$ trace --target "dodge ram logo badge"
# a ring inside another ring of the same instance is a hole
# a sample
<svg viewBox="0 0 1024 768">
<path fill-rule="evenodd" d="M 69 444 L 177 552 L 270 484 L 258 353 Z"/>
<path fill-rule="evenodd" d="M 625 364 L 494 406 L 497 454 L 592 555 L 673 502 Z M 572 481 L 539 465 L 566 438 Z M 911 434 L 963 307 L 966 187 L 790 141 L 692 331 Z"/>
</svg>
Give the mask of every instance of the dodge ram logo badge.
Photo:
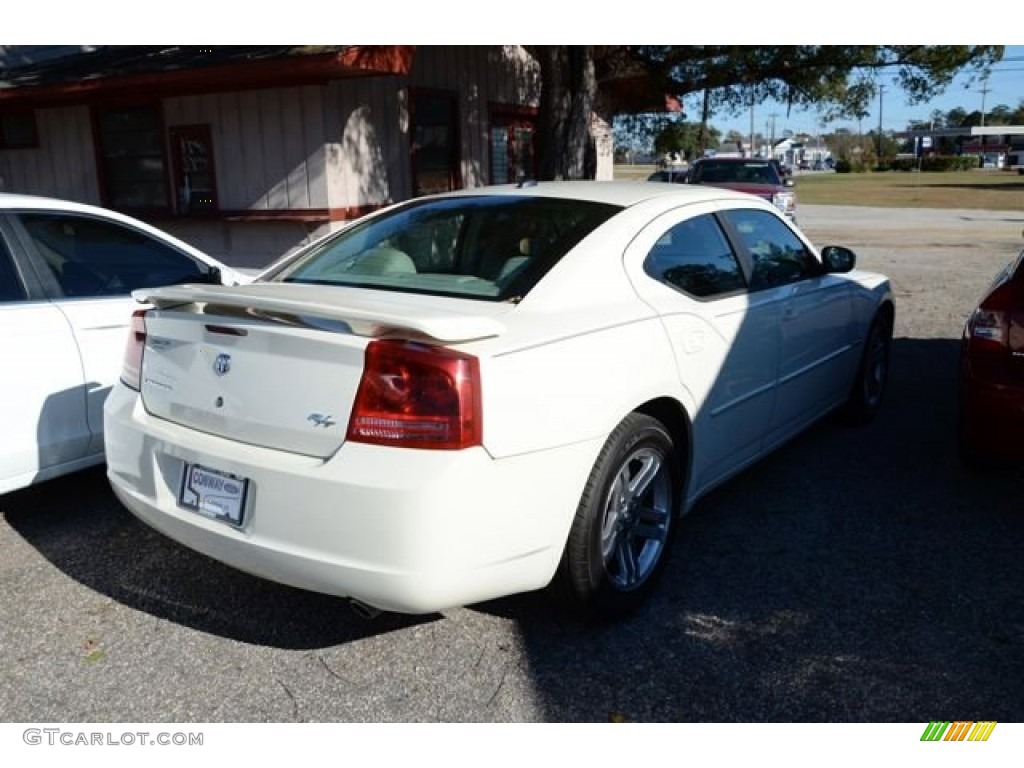
<svg viewBox="0 0 1024 768">
<path fill-rule="evenodd" d="M 329 414 L 312 413 L 307 417 L 307 421 L 311 422 L 314 427 L 321 427 L 328 428 L 335 425 L 336 423 Z"/>
<path fill-rule="evenodd" d="M 216 358 L 213 364 L 214 372 L 219 376 L 223 376 L 230 371 L 231 365 L 231 359 L 229 355 L 225 354 L 219 354 Z"/>
</svg>

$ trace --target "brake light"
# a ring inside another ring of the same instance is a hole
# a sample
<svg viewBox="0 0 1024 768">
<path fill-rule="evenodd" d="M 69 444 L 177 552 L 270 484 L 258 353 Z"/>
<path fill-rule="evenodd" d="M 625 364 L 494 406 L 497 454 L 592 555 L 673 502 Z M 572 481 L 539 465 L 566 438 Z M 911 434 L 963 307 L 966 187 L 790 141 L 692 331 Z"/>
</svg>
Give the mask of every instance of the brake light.
<svg viewBox="0 0 1024 768">
<path fill-rule="evenodd" d="M 125 385 L 137 391 L 141 389 L 141 374 L 142 362 L 146 339 L 146 333 L 145 318 L 146 310 L 137 310 L 132 313 L 128 336 L 126 342 L 121 379 Z"/>
<path fill-rule="evenodd" d="M 478 358 L 445 348 L 399 340 L 374 340 L 366 347 L 364 368 L 349 423 L 347 439 L 357 442 L 412 448 L 456 450 L 478 445 L 482 443 L 482 420 L 479 363 Z"/>
<path fill-rule="evenodd" d="M 969 317 L 965 329 L 971 364 L 976 373 L 991 378 L 1002 378 L 1008 374 L 1013 351 L 1021 346 L 1019 319 L 1018 315 L 1023 307 L 1024 291 L 1019 280 L 1010 276 L 992 290 Z"/>
</svg>

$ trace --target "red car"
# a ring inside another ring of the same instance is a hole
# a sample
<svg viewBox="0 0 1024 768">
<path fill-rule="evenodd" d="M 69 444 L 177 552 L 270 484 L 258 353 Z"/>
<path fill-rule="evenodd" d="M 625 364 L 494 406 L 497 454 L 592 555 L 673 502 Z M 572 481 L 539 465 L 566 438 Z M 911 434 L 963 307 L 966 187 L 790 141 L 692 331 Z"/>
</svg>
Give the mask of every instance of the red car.
<svg viewBox="0 0 1024 768">
<path fill-rule="evenodd" d="M 999 274 L 967 321 L 962 338 L 960 364 L 958 435 L 961 458 L 969 465 L 1024 464 L 1024 327 L 1024 251 Z"/>
<path fill-rule="evenodd" d="M 696 161 L 691 167 L 688 177 L 688 183 L 723 187 L 755 195 L 771 202 L 791 220 L 795 222 L 796 208 L 796 195 L 793 190 L 794 182 L 792 178 L 780 176 L 776 166 L 776 161 L 761 158 L 723 157 L 708 157 Z"/>
</svg>

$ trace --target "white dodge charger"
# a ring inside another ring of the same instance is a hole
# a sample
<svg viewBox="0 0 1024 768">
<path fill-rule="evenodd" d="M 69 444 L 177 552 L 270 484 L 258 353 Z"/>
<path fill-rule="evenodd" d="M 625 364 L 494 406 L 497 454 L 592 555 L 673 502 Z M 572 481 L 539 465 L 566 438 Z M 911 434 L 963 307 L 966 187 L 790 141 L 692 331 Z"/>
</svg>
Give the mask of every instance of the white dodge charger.
<svg viewBox="0 0 1024 768">
<path fill-rule="evenodd" d="M 371 215 L 305 248 L 250 285 L 233 287 L 199 285 L 140 290 L 120 381 L 105 404 L 108 475 L 118 497 L 136 516 L 184 545 L 245 571 L 279 582 L 349 598 L 360 610 L 425 613 L 548 586 L 584 615 L 613 618 L 639 606 L 662 572 L 678 520 L 702 495 L 833 410 L 863 422 L 878 411 L 886 382 L 894 309 L 887 278 L 854 269 L 855 254 L 839 245 L 817 249 L 767 201 L 722 189 L 630 182 L 562 182 L 478 189 L 408 201 Z"/>
</svg>

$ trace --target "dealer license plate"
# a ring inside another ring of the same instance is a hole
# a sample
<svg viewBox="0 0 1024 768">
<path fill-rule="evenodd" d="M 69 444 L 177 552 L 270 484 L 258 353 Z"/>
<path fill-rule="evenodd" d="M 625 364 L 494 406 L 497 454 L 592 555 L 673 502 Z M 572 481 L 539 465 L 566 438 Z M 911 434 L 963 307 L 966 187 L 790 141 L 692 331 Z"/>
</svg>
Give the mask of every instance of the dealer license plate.
<svg viewBox="0 0 1024 768">
<path fill-rule="evenodd" d="M 248 480 L 233 474 L 193 464 L 186 464 L 178 500 L 180 506 L 206 516 L 225 522 L 234 526 L 241 526 L 248 484 Z"/>
</svg>

